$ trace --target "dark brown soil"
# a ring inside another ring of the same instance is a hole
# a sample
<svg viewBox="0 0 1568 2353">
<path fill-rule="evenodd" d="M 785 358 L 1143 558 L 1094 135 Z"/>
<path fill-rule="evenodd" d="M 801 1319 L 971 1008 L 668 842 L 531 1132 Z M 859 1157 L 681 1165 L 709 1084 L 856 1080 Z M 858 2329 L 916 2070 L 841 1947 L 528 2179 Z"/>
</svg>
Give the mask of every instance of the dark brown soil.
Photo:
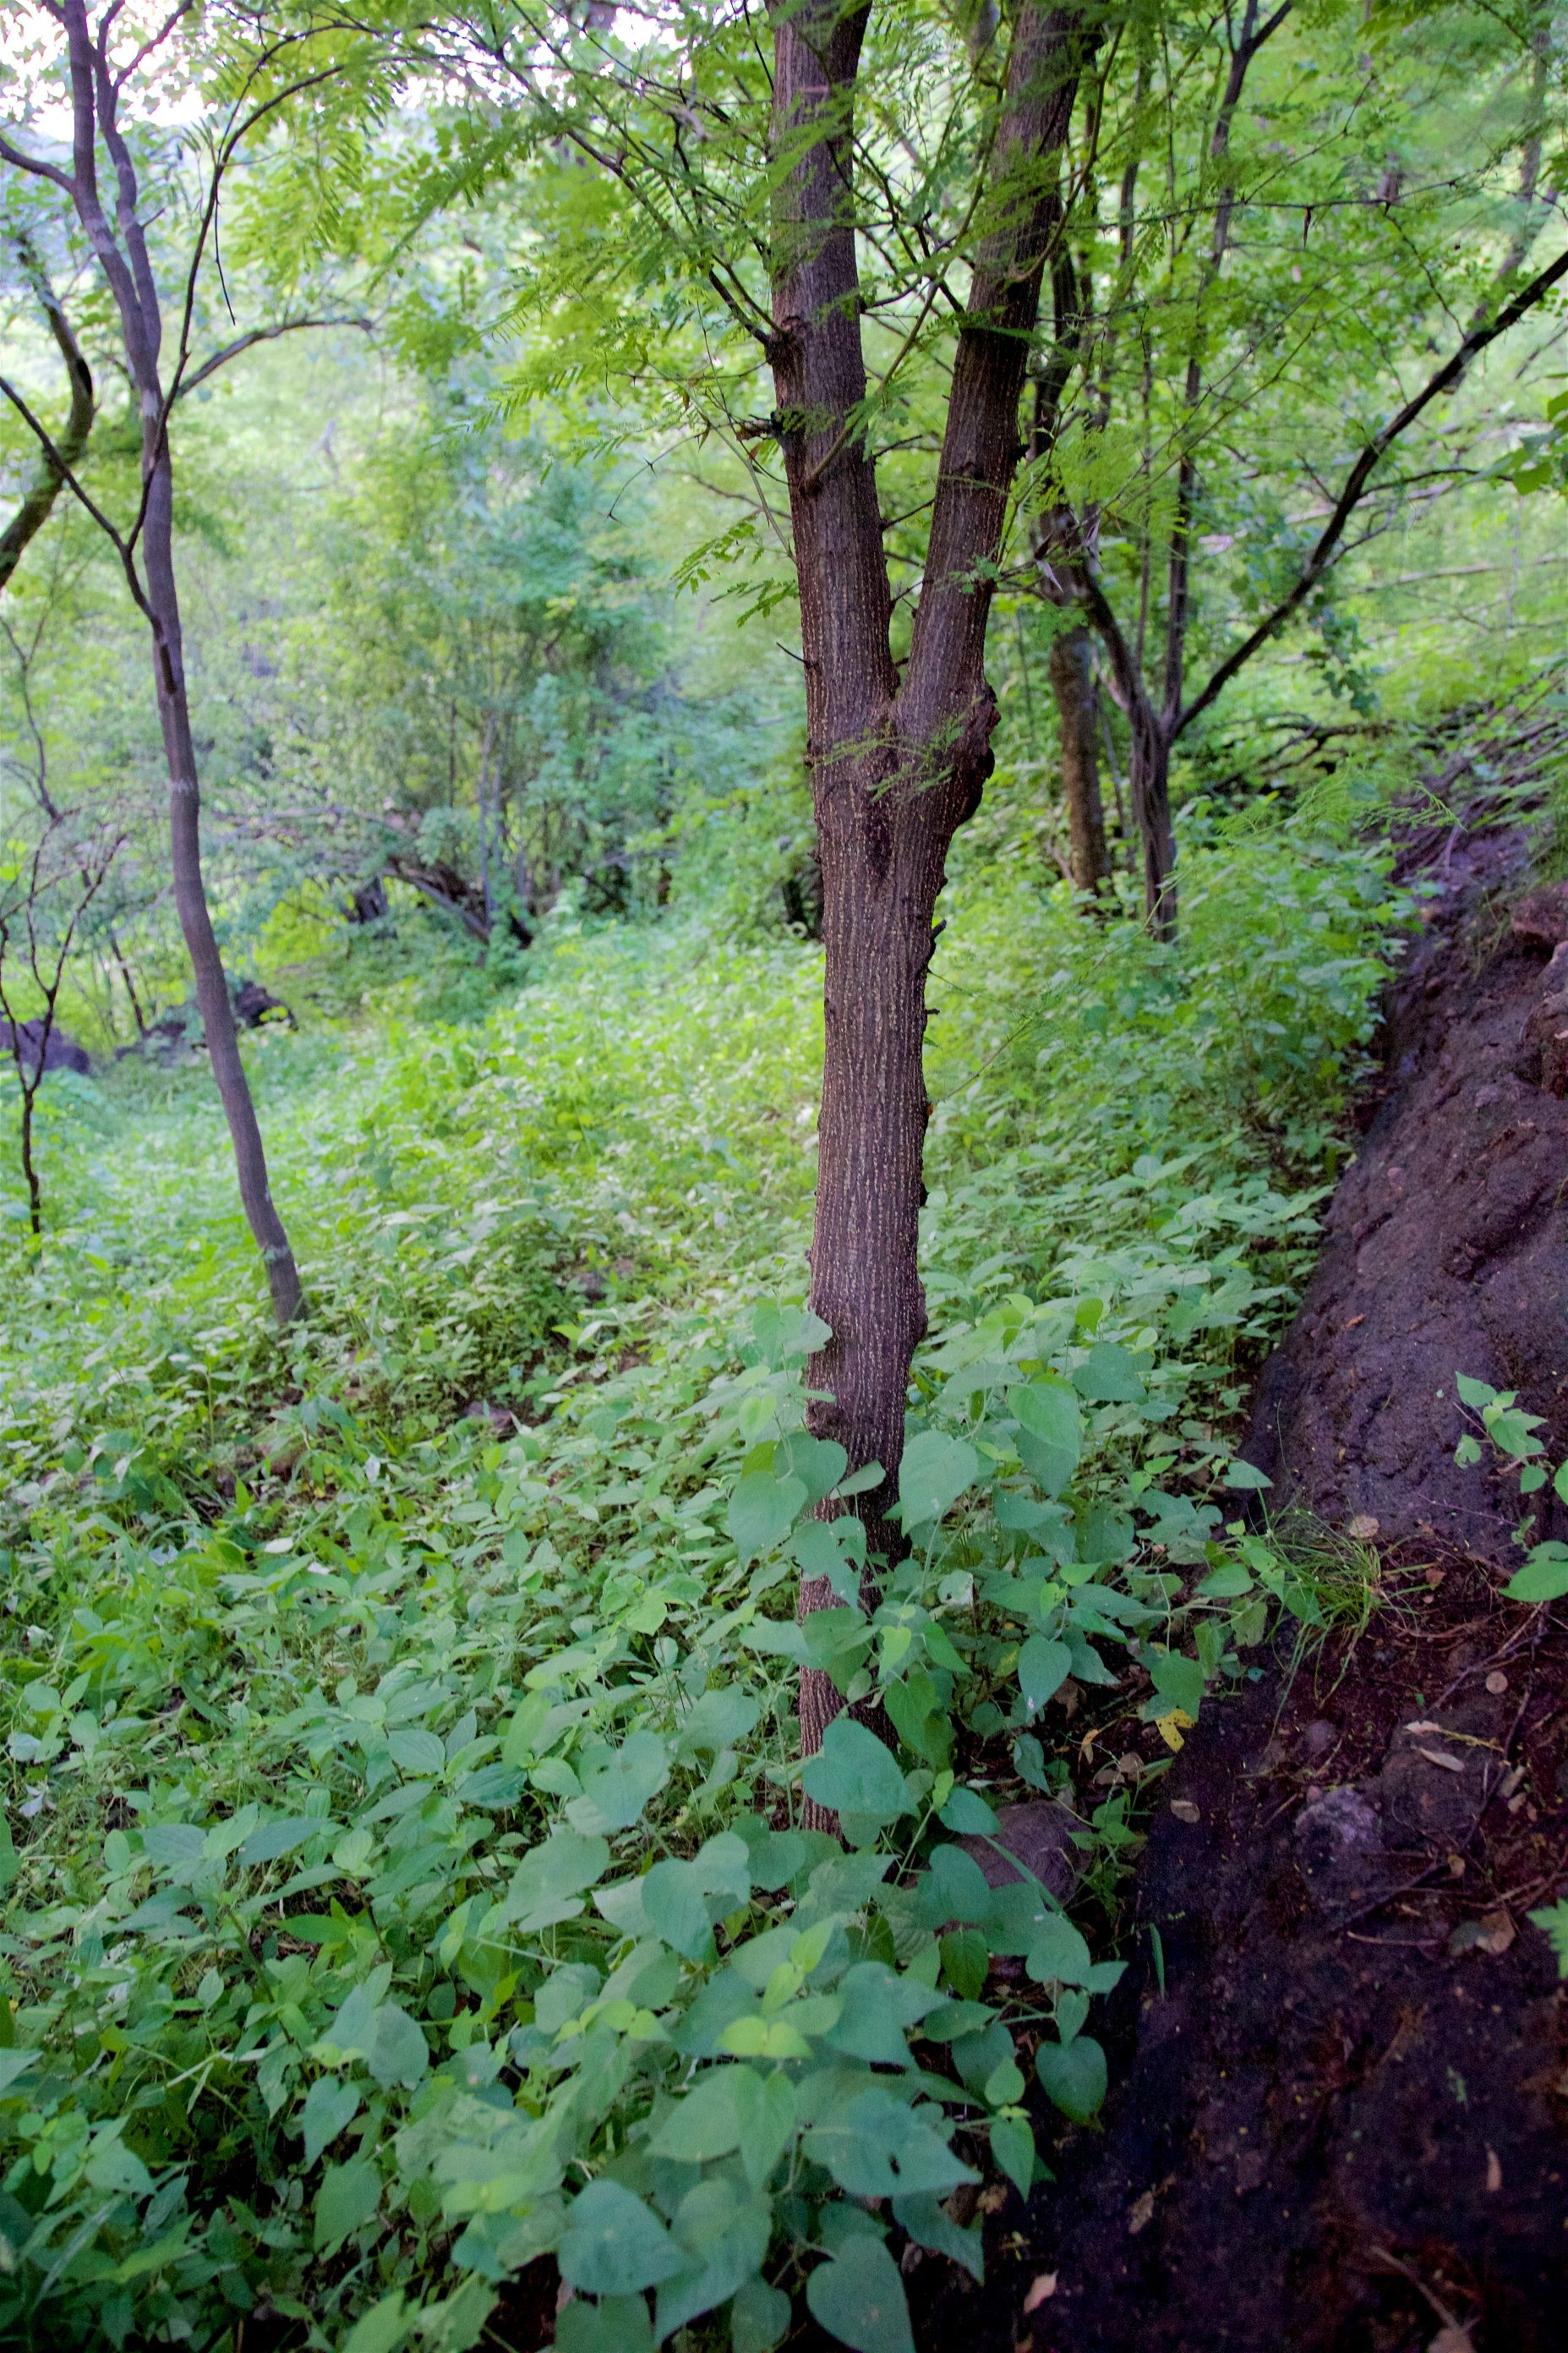
<svg viewBox="0 0 1568 2353">
<path fill-rule="evenodd" d="M 1458 1371 L 1519 1393 L 1525 1409 L 1543 1416 L 1556 1461 L 1568 1448 L 1568 1103 L 1518 1074 L 1522 1031 L 1542 995 L 1550 945 L 1517 940 L 1508 926 L 1508 902 L 1520 889 L 1523 852 L 1517 835 L 1491 832 L 1463 839 L 1426 877 L 1440 892 L 1388 1005 L 1384 1077 L 1366 1101 L 1367 1131 L 1330 1208 L 1321 1256 L 1296 1322 L 1262 1375 L 1247 1454 L 1274 1477 L 1280 1500 L 1293 1496 L 1332 1523 L 1365 1514 L 1385 1541 L 1460 1546 L 1500 1563 L 1510 1556 L 1513 1512 L 1483 1471 L 1455 1468 L 1453 1450 L 1465 1427 L 1454 1384 Z"/>
<path fill-rule="evenodd" d="M 1358 1530 L 1382 1555 L 1383 1599 L 1359 1642 L 1332 1644 L 1294 1678 L 1282 1662 L 1240 1697 L 1211 1708 L 1160 1788 L 1124 1944 L 1133 1964 L 1100 2021 L 1113 2085 L 1099 2128 L 1068 2130 L 1038 2113 L 1057 2178 L 1025 2206 L 1011 2191 L 990 2218 L 985 2288 L 925 2257 L 911 2276 L 921 2346 L 1028 2353 L 1551 2353 L 1568 2346 L 1568 2007 L 1548 1943 L 1526 1915 L 1558 1895 L 1568 1870 L 1568 1607 L 1536 1612 L 1501 1599 L 1502 1569 L 1517 1566 L 1518 1494 L 1482 1469 L 1457 1470 L 1457 1371 L 1519 1390 L 1558 1461 L 1568 1449 L 1568 1103 L 1541 1087 L 1552 1058 L 1520 1042 L 1540 1004 L 1552 938 L 1516 938 L 1508 913 L 1524 881 L 1518 839 L 1489 834 L 1418 846 L 1442 891 L 1388 1007 L 1386 1069 L 1368 1097 L 1360 1154 L 1331 1203 L 1321 1260 L 1297 1321 L 1261 1377 L 1249 1453 L 1276 1481 L 1271 1499 Z"/>
<path fill-rule="evenodd" d="M 920 2337 L 945 2347 L 959 2330 L 984 2353 L 1419 2353 L 1450 2318 L 1469 2336 L 1445 2340 L 1440 2353 L 1543 2353 L 1568 2343 L 1568 2018 L 1550 1948 L 1524 1915 L 1552 1894 L 1563 1869 L 1568 1775 L 1568 1637 L 1515 1608 L 1498 1612 L 1484 1571 L 1468 1567 L 1381 1612 L 1333 1689 L 1326 1658 L 1280 1698 L 1272 1682 L 1211 1713 L 1163 1786 L 1140 1876 L 1131 1969 L 1103 2026 L 1113 2084 L 1103 2128 L 1061 2138 L 1055 2183 L 997 2215 L 986 2289 L 945 2283 Z"/>
</svg>

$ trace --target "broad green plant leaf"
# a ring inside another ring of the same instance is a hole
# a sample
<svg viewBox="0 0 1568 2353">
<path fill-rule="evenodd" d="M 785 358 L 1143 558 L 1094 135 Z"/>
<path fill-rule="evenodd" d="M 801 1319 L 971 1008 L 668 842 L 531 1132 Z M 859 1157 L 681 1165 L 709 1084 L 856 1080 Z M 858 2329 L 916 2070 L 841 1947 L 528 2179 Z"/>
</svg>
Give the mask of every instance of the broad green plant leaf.
<svg viewBox="0 0 1568 2353">
<path fill-rule="evenodd" d="M 906 1529 L 940 1520 L 956 1501 L 980 1476 L 980 1459 L 973 1447 L 965 1440 L 934 1430 L 920 1431 L 906 1443 L 900 1471 L 899 1511 Z"/>
<path fill-rule="evenodd" d="M 669 2278 L 686 2267 L 687 2259 L 644 2201 L 617 2182 L 601 2175 L 581 2192 L 569 2210 L 567 2227 L 556 2254 L 561 2274 L 575 2287 L 595 2296 L 634 2295 Z"/>
<path fill-rule="evenodd" d="M 1108 2081 L 1107 2063 L 1101 2046 L 1093 2038 L 1080 2034 L 1067 2042 L 1042 2042 L 1036 2054 L 1037 2074 L 1043 2089 L 1056 2106 L 1074 2122 L 1084 2123 L 1095 2117 L 1104 2101 Z"/>
<path fill-rule="evenodd" d="M 831 2336 L 858 2353 L 915 2353 L 902 2279 L 896 2263 L 880 2238 L 858 2230 L 846 2237 L 833 2258 L 811 2271 L 806 2283 L 806 2301 L 813 2317 Z"/>
<path fill-rule="evenodd" d="M 879 1828 L 913 1810 L 907 1783 L 890 1751 L 870 1730 L 847 1715 L 839 1715 L 827 1726 L 819 1753 L 806 1761 L 801 1778 L 808 1795 L 820 1805 L 841 1816 L 853 1816 L 858 1823 Z"/>
<path fill-rule="evenodd" d="M 315 2200 L 314 2242 L 319 2253 L 330 2253 L 374 2216 L 380 2204 L 381 2179 L 377 2167 L 362 2156 L 327 2168 Z"/>
</svg>

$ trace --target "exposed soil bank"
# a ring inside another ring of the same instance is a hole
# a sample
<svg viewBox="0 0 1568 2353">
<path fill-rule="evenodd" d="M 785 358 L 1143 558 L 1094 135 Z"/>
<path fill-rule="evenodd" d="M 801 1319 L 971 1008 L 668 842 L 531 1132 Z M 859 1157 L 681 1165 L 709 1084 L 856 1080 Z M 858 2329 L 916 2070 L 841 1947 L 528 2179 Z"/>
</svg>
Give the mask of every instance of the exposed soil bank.
<svg viewBox="0 0 1568 2353">
<path fill-rule="evenodd" d="M 1523 1913 L 1548 1897 L 1563 1864 L 1568 1641 L 1554 1633 L 1536 1644 L 1528 1612 L 1497 1609 L 1484 1571 L 1451 1568 L 1435 1595 L 1423 1579 L 1375 1620 L 1338 1689 L 1303 1674 L 1284 1704 L 1269 1683 L 1211 1714 L 1163 1786 L 1140 1875 L 1134 1964 L 1106 2022 L 1113 2085 L 1102 2131 L 1068 2134 L 1055 2161 L 1058 2182 L 1000 2214 L 984 2291 L 952 2282 L 921 2332 L 922 2344 L 1052 2353 L 1419 2353 L 1456 2323 L 1439 2353 L 1557 2353 L 1568 2337 L 1568 2055 L 1555 1962 Z"/>
<path fill-rule="evenodd" d="M 1364 1141 L 1331 1206 L 1321 1259 L 1298 1319 L 1261 1379 L 1249 1454 L 1274 1476 L 1276 1494 L 1338 1525 L 1376 1520 L 1385 1596 L 1361 1641 L 1291 1680 L 1278 1670 L 1205 1716 L 1160 1789 L 1127 1942 L 1136 1958 L 1102 2021 L 1113 2084 L 1100 2128 L 1057 2134 L 1056 2182 L 992 2217 L 987 2285 L 913 2274 L 921 2346 L 1040 2353 L 1554 2353 L 1568 2343 L 1568 2015 L 1550 1947 L 1525 1915 L 1560 1892 L 1568 1831 L 1568 1630 L 1500 1596 L 1519 1503 L 1480 1470 L 1457 1471 L 1457 1370 L 1519 1390 L 1558 1458 L 1568 1450 L 1568 1103 L 1552 1091 L 1568 1061 L 1568 1000 L 1556 1008 L 1551 920 L 1532 942 L 1509 928 L 1522 867 L 1518 841 L 1496 834 L 1420 846 L 1441 893 L 1389 1004 L 1386 1070 L 1366 1103 Z"/>
<path fill-rule="evenodd" d="M 1521 1042 L 1532 1015 L 1549 1001 L 1547 932 L 1523 941 L 1510 929 L 1506 901 L 1518 893 L 1522 851 L 1517 836 L 1491 833 L 1464 839 L 1427 871 L 1439 895 L 1388 1004 L 1384 1077 L 1366 1101 L 1367 1131 L 1330 1208 L 1321 1255 L 1297 1319 L 1259 1381 L 1248 1455 L 1274 1477 L 1279 1500 L 1294 1497 L 1333 1524 L 1363 1514 L 1377 1522 L 1382 1541 L 1458 1546 L 1501 1564 L 1516 1514 L 1482 1471 L 1456 1469 L 1452 1452 L 1464 1427 L 1455 1392 L 1456 1371 L 1518 1390 L 1526 1409 L 1544 1417 L 1556 1460 L 1568 1447 L 1568 1102 L 1520 1071 L 1539 1067 L 1539 1047 Z"/>
</svg>

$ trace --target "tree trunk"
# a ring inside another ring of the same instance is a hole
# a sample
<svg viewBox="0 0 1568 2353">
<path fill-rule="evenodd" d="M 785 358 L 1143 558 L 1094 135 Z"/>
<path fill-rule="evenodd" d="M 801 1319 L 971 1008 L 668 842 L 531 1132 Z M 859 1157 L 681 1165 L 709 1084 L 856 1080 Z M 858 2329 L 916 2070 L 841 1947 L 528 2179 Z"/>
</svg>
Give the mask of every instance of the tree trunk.
<svg viewBox="0 0 1568 2353">
<path fill-rule="evenodd" d="M 175 906 L 191 963 L 213 1072 L 230 1132 L 241 1199 L 251 1232 L 263 1259 L 277 1321 L 285 1327 L 298 1316 L 302 1303 L 300 1280 L 288 1236 L 271 1197 L 264 1146 L 239 1050 L 233 1009 L 211 921 L 201 863 L 199 786 L 183 664 L 183 643 L 173 551 L 173 470 L 166 435 L 161 433 L 159 446 L 151 456 L 144 533 L 146 593 L 153 621 L 155 684 L 170 785 L 171 860 Z"/>
<path fill-rule="evenodd" d="M 1093 675 L 1092 640 L 1081 621 L 1053 639 L 1050 649 L 1050 673 L 1058 716 L 1063 787 L 1068 820 L 1070 861 L 1075 889 L 1092 897 L 1107 885 L 1110 871 L 1100 788 L 1098 749 L 1098 695 Z"/>
<path fill-rule="evenodd" d="M 954 363 L 923 590 L 901 683 L 889 645 L 890 600 L 872 456 L 854 419 L 867 398 L 853 214 L 851 111 L 867 8 L 845 11 L 839 0 L 774 0 L 774 145 L 794 159 L 774 197 L 772 361 L 799 584 L 810 769 L 823 882 L 825 1059 L 810 1302 L 833 1335 L 809 1366 L 812 1430 L 844 1445 L 853 1470 L 876 1461 L 885 1475 L 853 1504 L 868 1536 L 867 1604 L 904 1540 L 892 1518 L 911 1359 L 926 1324 L 917 1251 L 923 1142 L 930 1108 L 923 1078 L 924 984 L 934 944 L 933 915 L 952 836 L 979 803 L 996 710 L 983 669 L 992 578 L 1020 447 L 1018 409 L 1043 268 L 1061 210 L 1055 185 L 1026 167 L 1061 150 L 1077 80 L 1069 48 L 1077 15 L 1027 5 L 1020 11 L 992 164 L 1000 185 L 1019 187 L 978 252 Z M 843 1701 L 826 1675 L 806 1669 L 800 1679 L 801 1747 L 810 1755 Z M 802 1582 L 802 1617 L 832 1599 L 826 1582 Z"/>
<path fill-rule="evenodd" d="M 1129 786 L 1132 816 L 1141 848 L 1146 923 L 1152 935 L 1168 942 L 1175 939 L 1179 922 L 1175 872 L 1175 844 L 1168 786 L 1170 740 L 1156 716 L 1146 708 L 1132 712 Z"/>
<path fill-rule="evenodd" d="M 231 1134 L 242 1204 L 264 1261 L 277 1320 L 289 1324 L 300 1307 L 300 1285 L 287 1235 L 271 1198 L 262 1141 L 238 1047 L 233 1011 L 210 919 L 201 865 L 199 789 L 183 663 L 183 644 L 173 543 L 173 474 L 160 357 L 163 319 L 141 212 L 135 164 L 117 116 L 124 77 L 111 70 L 106 46 L 116 12 L 110 9 L 94 30 L 85 0 L 58 0 L 53 10 L 68 37 L 74 171 L 63 180 L 115 305 L 142 422 L 142 574 L 139 578 L 131 542 L 113 537 L 133 595 L 147 621 L 153 641 L 154 682 L 170 785 L 171 864 L 175 903 L 191 963 L 213 1071 Z M 109 153 L 115 185 L 113 226 L 100 191 L 99 139 Z"/>
</svg>

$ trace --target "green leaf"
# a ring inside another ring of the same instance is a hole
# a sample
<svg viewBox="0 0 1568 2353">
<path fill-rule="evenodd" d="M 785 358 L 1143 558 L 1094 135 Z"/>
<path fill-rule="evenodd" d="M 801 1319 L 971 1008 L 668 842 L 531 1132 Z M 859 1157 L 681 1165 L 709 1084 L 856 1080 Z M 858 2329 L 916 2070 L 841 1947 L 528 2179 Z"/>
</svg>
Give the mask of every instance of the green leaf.
<svg viewBox="0 0 1568 2353">
<path fill-rule="evenodd" d="M 1493 1403 L 1500 1394 L 1491 1386 L 1462 1374 L 1457 1374 L 1456 1378 L 1458 1394 L 1460 1401 L 1473 1409 L 1479 1410 Z"/>
<path fill-rule="evenodd" d="M 781 1478 L 770 1471 L 755 1471 L 741 1480 L 732 1496 L 726 1517 L 726 1531 L 735 1543 L 742 1561 L 749 1561 L 783 1543 L 808 1498 L 805 1481 L 794 1476 Z"/>
<path fill-rule="evenodd" d="M 1273 1482 L 1262 1472 L 1251 1463 L 1238 1458 L 1229 1464 L 1225 1474 L 1225 1485 L 1233 1491 L 1252 1492 L 1268 1489 Z"/>
<path fill-rule="evenodd" d="M 443 1771 L 446 1760 L 443 1744 L 434 1733 L 417 1727 L 393 1731 L 388 1736 L 387 1745 L 390 1755 L 401 1772 L 410 1778 L 438 1778 Z"/>
<path fill-rule="evenodd" d="M 193 1871 L 204 1859 L 205 1832 L 198 1826 L 184 1823 L 147 1824 L 142 1832 L 143 1851 L 157 1868 L 177 1873 Z"/>
<path fill-rule="evenodd" d="M 805 2137 L 805 2151 L 814 2161 L 825 2165 L 841 2187 L 853 2197 L 865 2198 L 927 2192 L 942 2197 L 960 2183 L 976 2179 L 930 2126 L 914 2118 L 906 2104 L 877 2085 L 859 2094 L 829 2121 L 813 2127 Z"/>
<path fill-rule="evenodd" d="M 759 2080 L 750 2068 L 738 2064 L 716 2068 L 704 2074 L 686 2095 L 668 2113 L 648 2143 L 651 2155 L 682 2163 L 701 2164 L 728 2154 L 741 2146 L 742 2132 L 736 2086 L 743 2079 Z"/>
<path fill-rule="evenodd" d="M 247 1836 L 238 1850 L 237 1862 L 241 1866 L 249 1867 L 278 1860 L 297 1851 L 318 1835 L 337 1834 L 338 1825 L 324 1818 L 305 1817 L 263 1822 Z"/>
<path fill-rule="evenodd" d="M 760 2277 L 745 2283 L 736 2294 L 731 2308 L 731 2353 L 770 2353 L 782 2342 L 790 2326 L 793 2313 L 789 2298 L 784 2293 Z"/>
<path fill-rule="evenodd" d="M 762 2075 L 746 2068 L 737 2092 L 737 2110 L 741 2131 L 740 2150 L 746 2177 L 753 2189 L 763 2189 L 796 2128 L 796 2100 L 794 2085 L 783 2072 Z"/>
<path fill-rule="evenodd" d="M 1107 2090 L 1108 2072 L 1103 2049 L 1093 2038 L 1079 2034 L 1067 2043 L 1043 2042 L 1036 2054 L 1037 2073 L 1043 2089 L 1056 2106 L 1074 2122 L 1089 2122 L 1102 2105 Z"/>
<path fill-rule="evenodd" d="M 610 1865 L 610 1849 L 605 1838 L 569 1830 L 557 1830 L 543 1842 L 528 1852 L 514 1873 L 503 1906 L 503 1918 L 525 1934 L 575 1917 L 582 1912 L 581 1891 L 596 1884 Z"/>
<path fill-rule="evenodd" d="M 990 1953 L 985 1937 L 977 1928 L 970 1927 L 949 1932 L 939 1939 L 942 1969 L 951 1987 L 963 2000 L 975 2000 L 983 1993 L 989 1971 Z"/>
<path fill-rule="evenodd" d="M 324 2150 L 356 2116 L 362 2105 L 361 2094 L 353 2084 L 331 2076 L 321 2076 L 311 2084 L 300 2116 L 300 2128 L 304 2137 L 304 2160 L 307 2168 L 313 2166 Z"/>
<path fill-rule="evenodd" d="M 963 1785 L 954 1787 L 938 1817 L 945 1828 L 961 1836 L 994 1834 L 997 1827 L 997 1818 L 993 1809 L 984 1797 Z"/>
<path fill-rule="evenodd" d="M 820 1440 L 801 1430 L 788 1433 L 774 1445 L 773 1470 L 776 1477 L 799 1479 L 805 1487 L 808 1503 L 820 1501 L 835 1489 L 847 1472 L 848 1457 L 845 1448 L 836 1441 Z"/>
<path fill-rule="evenodd" d="M 1081 1396 L 1091 1402 L 1135 1402 L 1143 1399 L 1147 1393 L 1134 1359 L 1125 1348 L 1111 1343 L 1097 1343 L 1089 1351 L 1086 1358 L 1071 1374 L 1072 1384 Z"/>
<path fill-rule="evenodd" d="M 820 1752 L 806 1761 L 802 1776 L 806 1793 L 820 1805 L 838 1814 L 849 1814 L 883 1825 L 913 1810 L 907 1784 L 890 1751 L 869 1729 L 847 1715 L 839 1715 L 827 1725 Z"/>
<path fill-rule="evenodd" d="M 713 1952 L 711 1923 L 747 1902 L 752 1889 L 745 1843 L 733 1833 L 724 1833 L 710 1841 L 691 1862 L 667 1860 L 655 1864 L 640 1880 L 643 1914 L 654 1934 L 689 1959 L 708 1958 Z"/>
<path fill-rule="evenodd" d="M 1091 1966 L 1088 1947 L 1080 1933 L 1062 1914 L 1049 1914 L 1038 1925 L 1025 1962 L 1028 1975 L 1039 1982 L 1053 1980 L 1074 1986 L 1082 1985 Z"/>
<path fill-rule="evenodd" d="M 1456 1447 L 1454 1460 L 1458 1467 L 1471 1467 L 1482 1459 L 1482 1446 L 1473 1433 L 1466 1432 L 1459 1440 Z"/>
<path fill-rule="evenodd" d="M 1205 1688 L 1202 1667 L 1197 1660 L 1178 1652 L 1152 1651 L 1146 1653 L 1144 1660 L 1160 1702 L 1166 1709 L 1180 1709 L 1195 1721 L 1199 1715 Z"/>
<path fill-rule="evenodd" d="M 1533 1548 L 1525 1564 L 1503 1588 L 1506 1598 L 1532 1604 L 1552 1602 L 1568 1595 L 1568 1546 L 1551 1540 Z"/>
<path fill-rule="evenodd" d="M 118 2126 L 96 2135 L 82 2171 L 91 2188 L 104 2191 L 120 2192 L 144 2198 L 152 2193 L 155 2184 L 144 2162 L 120 2139 Z"/>
<path fill-rule="evenodd" d="M 1066 1486 L 1078 1464 L 1081 1451 L 1081 1419 L 1077 1394 L 1068 1384 L 1054 1380 L 1014 1388 L 1008 1391 L 1008 1407 L 1019 1425 L 1018 1451 L 1022 1463 L 1044 1495 L 1056 1496 Z"/>
<path fill-rule="evenodd" d="M 772 2233 L 773 2215 L 770 2201 L 745 2194 L 732 2176 L 725 2173 L 695 2185 L 681 2200 L 673 2219 L 673 2234 L 688 2256 L 687 2267 L 659 2287 L 655 2332 L 661 2343 L 693 2318 L 728 2300 L 761 2270 Z"/>
<path fill-rule="evenodd" d="M 601 2175 L 574 2200 L 556 2257 L 561 2273 L 575 2288 L 597 2296 L 631 2295 L 668 2279 L 685 2267 L 686 2258 L 642 2200 L 618 2183 Z"/>
<path fill-rule="evenodd" d="M 370 2073 L 384 2088 L 397 2085 L 413 2088 L 422 2081 L 429 2067 L 429 2050 L 423 2031 L 416 2020 L 397 2005 L 388 2003 L 377 2009 L 368 2060 Z"/>
<path fill-rule="evenodd" d="M 581 1774 L 582 1794 L 566 1806 L 567 1819 L 575 1829 L 589 1836 L 629 1829 L 637 1822 L 649 1801 L 663 1788 L 669 1776 L 670 1763 L 667 1744 L 649 1731 L 634 1732 L 618 1751 L 605 1755 L 590 1766 L 586 1761 Z"/>
<path fill-rule="evenodd" d="M 638 2295 L 610 2297 L 596 2305 L 577 2297 L 564 2306 L 556 2319 L 554 2340 L 556 2353 L 653 2353 L 654 2337 L 652 2323 L 645 2300 Z"/>
<path fill-rule="evenodd" d="M 762 1713 L 760 1703 L 739 1686 L 731 1684 L 706 1691 L 700 1695 L 679 1729 L 678 1754 L 685 1756 L 700 1751 L 714 1753 L 742 1741 L 754 1727 Z"/>
<path fill-rule="evenodd" d="M 796 1530 L 792 1549 L 804 1578 L 826 1579 L 838 1600 L 858 1609 L 866 1542 L 863 1523 L 849 1515 L 844 1514 L 832 1521 L 808 1520 Z"/>
<path fill-rule="evenodd" d="M 920 2194 L 893 2200 L 892 2210 L 895 2221 L 917 2244 L 941 2253 L 967 2269 L 977 2282 L 984 2282 L 984 2238 L 981 2227 L 961 2228 L 947 2213 L 942 2202 L 931 2194 Z"/>
<path fill-rule="evenodd" d="M 381 2179 L 375 2165 L 360 2156 L 342 2165 L 327 2168 L 315 2201 L 314 2245 L 318 2253 L 329 2253 L 374 2216 L 380 2204 Z"/>
<path fill-rule="evenodd" d="M 806 2300 L 812 2316 L 827 2333 L 858 2353 L 915 2353 L 902 2280 L 898 2266 L 880 2238 L 859 2230 L 847 2236 L 834 2258 L 812 2270 L 806 2284 Z"/>
<path fill-rule="evenodd" d="M 1553 1491 L 1560 1501 L 1568 1504 L 1568 1461 L 1564 1461 L 1557 1469 L 1552 1481 Z"/>
<path fill-rule="evenodd" d="M 1065 1642 L 1033 1634 L 1024 1643 L 1019 1653 L 1017 1668 L 1018 1681 L 1030 1714 L 1034 1714 L 1047 1704 L 1072 1672 L 1072 1655 Z"/>
<path fill-rule="evenodd" d="M 964 1440 L 935 1430 L 920 1431 L 906 1443 L 900 1467 L 899 1511 L 906 1529 L 940 1520 L 953 1503 L 980 1475 L 980 1460 L 973 1447 Z"/>
<path fill-rule="evenodd" d="M 1033 2180 L 1036 2163 L 1036 2150 L 1032 2127 L 1024 2116 L 1000 2116 L 993 2119 L 990 2129 L 990 2144 L 993 2161 L 1014 2183 L 1022 2197 L 1027 2198 Z"/>
<path fill-rule="evenodd" d="M 342 2353 L 395 2353 L 405 2343 L 415 2316 L 408 2311 L 402 2290 L 382 2298 L 358 2320 L 342 2344 Z"/>
<path fill-rule="evenodd" d="M 1205 1599 L 1237 1599 L 1253 1591 L 1255 1580 L 1251 1572 L 1241 1561 L 1226 1560 L 1213 1568 L 1198 1582 L 1197 1592 Z"/>
<path fill-rule="evenodd" d="M 1568 1980 L 1568 1900 L 1562 1900 L 1551 1906 L 1531 1911 L 1528 1915 L 1532 1924 L 1541 1929 L 1549 1940 L 1558 1963 L 1560 1977 Z"/>
</svg>

